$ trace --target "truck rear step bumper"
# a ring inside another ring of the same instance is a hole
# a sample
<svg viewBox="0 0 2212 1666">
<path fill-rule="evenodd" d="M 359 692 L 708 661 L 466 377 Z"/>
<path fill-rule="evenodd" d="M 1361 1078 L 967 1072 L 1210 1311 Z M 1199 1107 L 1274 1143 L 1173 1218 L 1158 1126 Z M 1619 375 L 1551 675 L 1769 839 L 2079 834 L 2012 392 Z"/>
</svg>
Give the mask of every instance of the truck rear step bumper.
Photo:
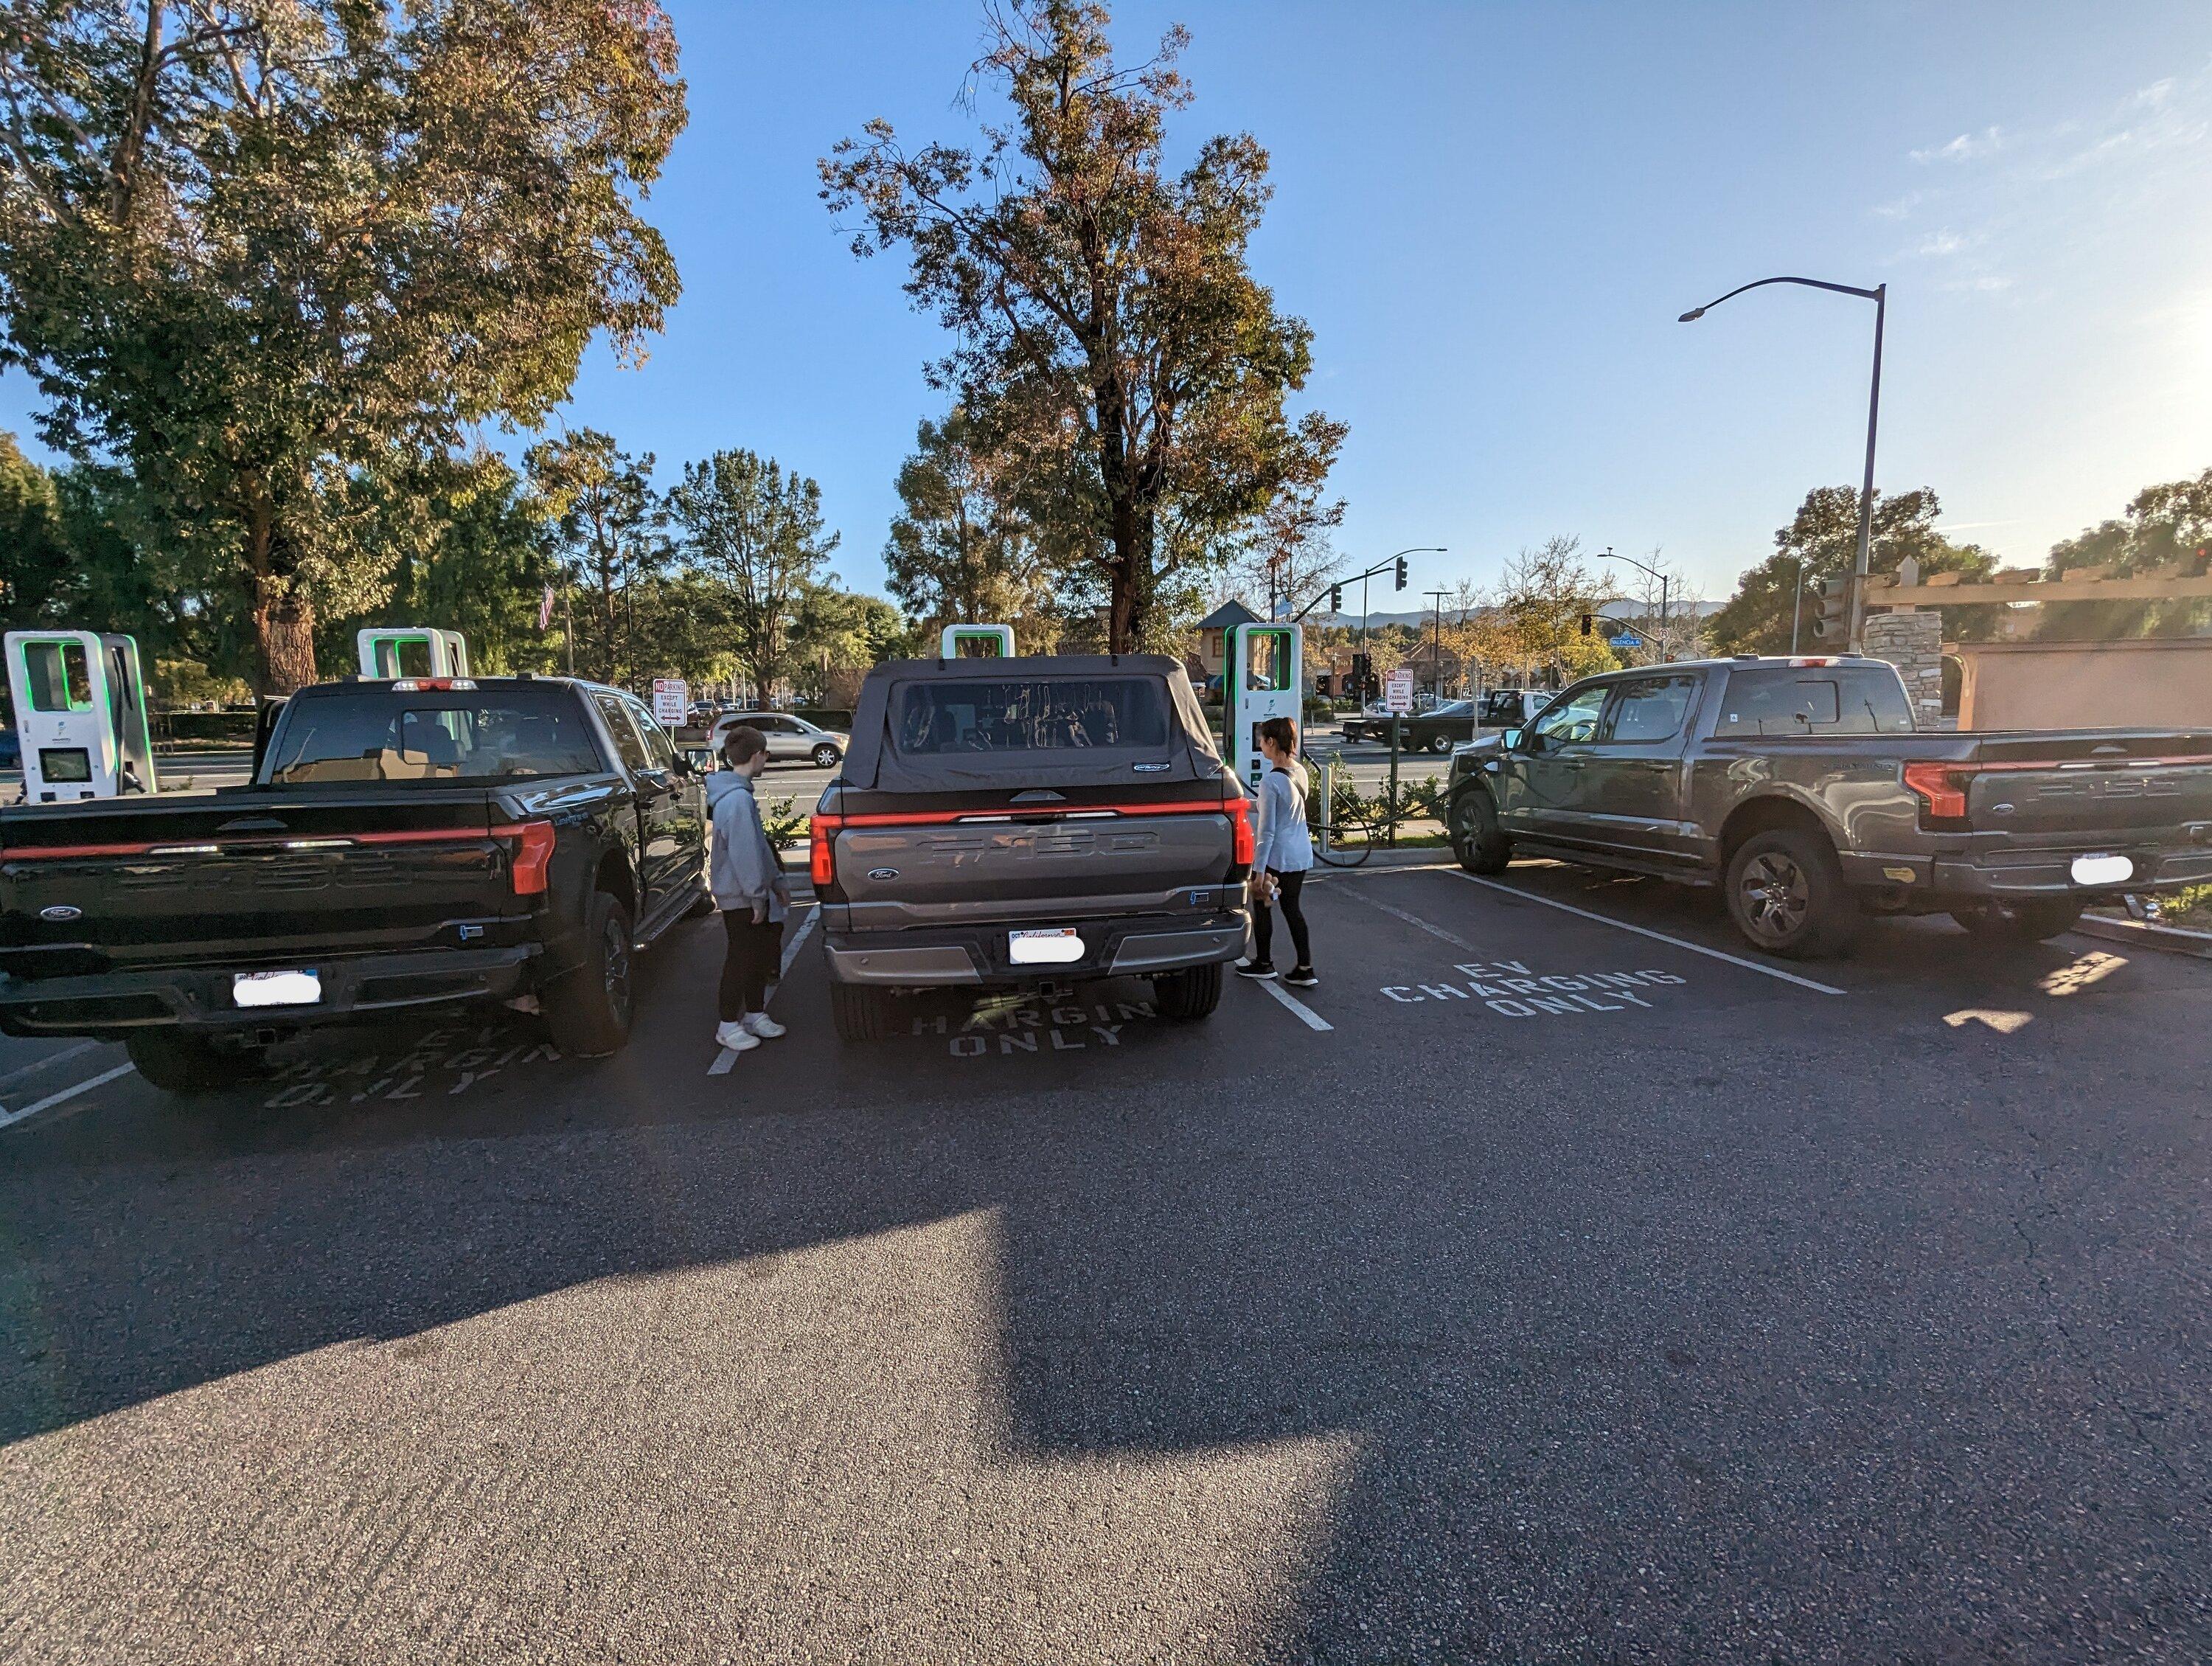
<svg viewBox="0 0 2212 1666">
<path fill-rule="evenodd" d="M 1033 983 L 1124 976 L 1146 976 L 1235 960 L 1244 952 L 1248 918 L 1242 910 L 1232 910 L 1200 921 L 1152 917 L 1137 921 L 1073 921 L 1086 949 L 1082 960 L 1066 964 L 1013 965 L 1009 959 L 1008 938 L 1012 927 L 964 927 L 876 935 L 829 936 L 823 946 L 829 973 L 834 982 L 891 987 L 919 988 Z"/>
<path fill-rule="evenodd" d="M 1979 860 L 1936 858 L 1933 888 L 1936 892 L 1993 900 L 2148 892 L 2212 882 L 2212 848 L 2131 847 L 2124 840 L 2100 848 L 2104 853 L 2128 857 L 2135 863 L 2133 877 L 2121 885 L 2085 888 L 2070 877 L 2074 857 L 2088 853 L 2080 850 L 1991 851 Z"/>
<path fill-rule="evenodd" d="M 520 992 L 538 945 L 524 945 L 301 961 L 320 976 L 323 999 L 310 1006 L 238 1008 L 232 998 L 234 973 L 266 969 L 249 966 L 155 970 L 40 979 L 0 978 L 0 1031 L 13 1035 L 85 1035 L 114 1037 L 149 1027 L 174 1027 L 202 1031 L 289 1030 L 368 1020 L 405 1008 L 501 999 Z"/>
</svg>

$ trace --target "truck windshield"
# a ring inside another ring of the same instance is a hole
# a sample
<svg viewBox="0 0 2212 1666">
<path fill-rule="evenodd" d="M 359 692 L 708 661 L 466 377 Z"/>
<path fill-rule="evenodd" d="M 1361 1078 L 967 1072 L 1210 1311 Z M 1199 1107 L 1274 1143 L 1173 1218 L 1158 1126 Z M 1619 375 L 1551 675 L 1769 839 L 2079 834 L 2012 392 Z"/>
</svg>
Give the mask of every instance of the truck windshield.
<svg viewBox="0 0 2212 1666">
<path fill-rule="evenodd" d="M 366 688 L 297 696 L 286 715 L 268 767 L 270 784 L 295 785 L 335 782 L 473 782 L 596 772 L 605 768 L 577 699 L 563 690 L 407 694 Z"/>
<path fill-rule="evenodd" d="M 1159 749 L 1167 745 L 1170 727 L 1165 689 L 1154 680 L 1141 678 L 1000 679 L 910 684 L 898 691 L 893 731 L 898 752 L 908 757 L 961 753 L 1056 751 L 1086 748 Z"/>
<path fill-rule="evenodd" d="M 1759 669 L 1731 672 L 1728 679 L 1722 711 L 1713 731 L 1716 739 L 1790 736 L 1857 735 L 1911 733 L 1916 726 L 1896 674 L 1885 670 L 1853 667 Z"/>
</svg>

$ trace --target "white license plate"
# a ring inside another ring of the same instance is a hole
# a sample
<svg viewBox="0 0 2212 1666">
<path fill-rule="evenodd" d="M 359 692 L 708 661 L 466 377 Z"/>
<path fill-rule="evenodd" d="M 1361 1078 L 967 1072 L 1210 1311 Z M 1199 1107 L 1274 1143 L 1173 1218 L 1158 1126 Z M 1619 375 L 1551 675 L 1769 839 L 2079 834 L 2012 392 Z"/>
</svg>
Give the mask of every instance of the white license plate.
<svg viewBox="0 0 2212 1666">
<path fill-rule="evenodd" d="M 1012 964 L 1067 964 L 1081 960 L 1085 950 L 1079 932 L 1074 928 L 1017 930 L 1010 933 L 1009 958 Z"/>
<path fill-rule="evenodd" d="M 2124 882 L 2135 876 L 2132 859 L 2121 855 L 2093 854 L 2075 857 L 2071 863 L 2071 877 L 2075 883 L 2087 885 L 2103 885 Z"/>
<path fill-rule="evenodd" d="M 234 1001 L 240 1007 L 288 1006 L 318 1004 L 322 997 L 319 974 L 315 970 L 277 970 L 234 975 Z"/>
</svg>

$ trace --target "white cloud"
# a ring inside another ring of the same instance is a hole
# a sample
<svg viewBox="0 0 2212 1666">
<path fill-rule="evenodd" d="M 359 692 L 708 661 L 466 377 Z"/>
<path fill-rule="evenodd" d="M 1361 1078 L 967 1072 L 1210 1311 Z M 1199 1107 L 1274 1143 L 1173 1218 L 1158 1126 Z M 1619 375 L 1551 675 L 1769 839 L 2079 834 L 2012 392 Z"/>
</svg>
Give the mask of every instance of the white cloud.
<svg viewBox="0 0 2212 1666">
<path fill-rule="evenodd" d="M 1945 228 L 1924 239 L 1914 252 L 1920 256 L 1939 258 L 1954 255 L 1968 248 L 1972 240 Z"/>
<path fill-rule="evenodd" d="M 1941 146 L 1916 149 L 1909 153 L 1911 161 L 1923 165 L 1934 161 L 1966 161 L 1990 155 L 2003 148 L 2008 142 L 2008 137 L 1999 126 L 1991 125 L 1978 135 L 1962 133 Z"/>
</svg>

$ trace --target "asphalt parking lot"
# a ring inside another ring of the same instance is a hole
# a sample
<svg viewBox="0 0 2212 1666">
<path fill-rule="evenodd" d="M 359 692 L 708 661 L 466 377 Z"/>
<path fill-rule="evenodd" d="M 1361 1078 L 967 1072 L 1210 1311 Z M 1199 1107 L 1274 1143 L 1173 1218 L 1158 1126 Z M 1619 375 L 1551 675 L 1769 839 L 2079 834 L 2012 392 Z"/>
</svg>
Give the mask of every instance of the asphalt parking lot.
<svg viewBox="0 0 2212 1666">
<path fill-rule="evenodd" d="M 791 1035 L 730 1061 L 710 1041 L 718 932 L 690 927 L 648 962 L 631 1049 L 586 1065 L 523 1019 L 357 1035 L 303 1049 L 249 1095 L 164 1100 L 104 1047 L 6 1043 L 0 1074 L 0 1658 L 33 1660 L 1368 1661 L 2200 1660 L 2209 1655 L 2208 1097 L 2212 967 L 2080 939 L 1996 953 L 1939 921 L 1876 925 L 1850 961 L 1788 966 L 1744 952 L 1708 900 L 1659 886 L 1526 864 L 1489 883 L 1437 865 L 1318 875 L 1308 892 L 1322 988 L 1231 987 L 1206 1025 L 1164 1022 L 1135 982 L 1047 998 L 916 1000 L 892 1042 L 840 1046 L 808 934 L 774 1001 Z"/>
</svg>

